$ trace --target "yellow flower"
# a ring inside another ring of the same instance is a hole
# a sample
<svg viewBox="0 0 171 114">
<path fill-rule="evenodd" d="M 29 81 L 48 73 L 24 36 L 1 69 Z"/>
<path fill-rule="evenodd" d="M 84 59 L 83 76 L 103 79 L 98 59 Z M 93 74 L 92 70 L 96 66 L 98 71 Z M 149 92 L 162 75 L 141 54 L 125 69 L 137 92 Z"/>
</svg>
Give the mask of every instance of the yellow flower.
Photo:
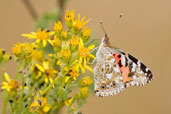
<svg viewBox="0 0 171 114">
<path fill-rule="evenodd" d="M 11 55 L 7 53 L 6 52 L 3 56 L 4 63 L 5 62 L 7 62 L 12 59 Z"/>
<path fill-rule="evenodd" d="M 69 38 L 69 34 L 68 31 L 64 31 L 64 29 L 61 33 L 61 36 L 63 40 L 67 40 Z"/>
<path fill-rule="evenodd" d="M 67 75 L 65 81 L 65 83 L 68 82 L 69 79 L 71 78 L 75 80 L 76 80 L 79 75 L 79 72 L 78 65 L 76 65 L 70 68 L 72 69 L 69 70 L 67 69 L 68 74 Z"/>
<path fill-rule="evenodd" d="M 39 78 L 42 74 L 42 72 L 36 67 L 38 66 L 33 65 L 31 68 L 33 74 L 31 75 L 34 76 L 35 79 L 39 79 Z"/>
<path fill-rule="evenodd" d="M 91 29 L 87 27 L 83 29 L 82 32 L 83 41 L 85 42 L 89 39 L 91 31 Z"/>
<path fill-rule="evenodd" d="M 63 50 L 68 49 L 70 49 L 70 41 L 69 40 L 67 41 L 62 41 L 62 48 Z"/>
<path fill-rule="evenodd" d="M 60 51 L 61 47 L 60 39 L 55 35 L 54 34 L 54 39 L 49 41 L 49 42 L 53 47 L 55 51 L 56 52 Z"/>
<path fill-rule="evenodd" d="M 90 53 L 90 51 L 96 46 L 94 45 L 90 45 L 88 48 L 84 47 L 84 44 L 82 39 L 80 39 L 80 42 L 78 50 L 79 56 L 80 56 L 79 61 L 79 65 L 83 73 L 85 73 L 85 69 L 84 68 L 85 68 L 90 71 L 93 72 L 92 68 L 87 65 L 87 63 L 91 57 L 92 58 L 95 59 L 95 56 Z M 84 67 L 83 66 L 84 64 Z"/>
<path fill-rule="evenodd" d="M 81 87 L 80 90 L 80 94 L 82 98 L 87 98 L 88 96 L 88 87 L 86 85 L 85 87 Z"/>
<path fill-rule="evenodd" d="M 80 31 L 83 27 L 83 26 L 89 22 L 90 20 L 89 18 L 88 20 L 84 22 L 85 16 L 80 20 L 80 12 L 78 15 L 78 20 L 74 20 L 73 23 L 73 27 L 76 31 Z"/>
<path fill-rule="evenodd" d="M 60 47 L 60 41 L 58 37 L 54 36 L 54 40 L 50 41 L 50 43 L 51 45 L 56 47 Z"/>
<path fill-rule="evenodd" d="M 18 82 L 15 80 L 11 80 L 6 72 L 5 74 L 4 72 L 4 76 L 7 82 L 2 82 L 2 84 L 1 89 L 5 89 L 9 92 L 13 91 L 17 91 L 19 87 Z"/>
<path fill-rule="evenodd" d="M 71 50 L 74 51 L 77 49 L 80 41 L 80 37 L 79 37 L 75 35 L 73 35 L 70 42 L 71 46 Z"/>
<path fill-rule="evenodd" d="M 49 104 L 48 104 L 44 105 L 44 107 L 42 109 L 41 113 L 38 114 L 45 114 L 51 109 L 51 105 Z"/>
<path fill-rule="evenodd" d="M 58 60 L 56 64 L 56 65 L 61 66 L 62 65 L 60 60 Z"/>
<path fill-rule="evenodd" d="M 30 33 L 32 34 L 22 34 L 22 36 L 27 37 L 30 39 L 36 39 L 36 42 L 39 43 L 43 44 L 44 48 L 47 44 L 47 40 L 49 43 L 50 39 L 50 36 L 54 34 L 54 32 L 50 32 L 43 29 L 38 29 L 37 33 L 33 32 Z"/>
<path fill-rule="evenodd" d="M 72 98 L 70 98 L 64 101 L 64 102 L 66 106 L 70 106 L 72 102 Z"/>
<path fill-rule="evenodd" d="M 43 66 L 39 65 L 40 64 L 35 64 L 38 69 L 44 74 L 45 79 L 45 83 L 49 83 L 47 82 L 53 83 L 53 79 L 56 73 L 57 75 L 58 72 L 52 68 L 49 68 L 49 63 L 47 62 L 43 62 Z"/>
<path fill-rule="evenodd" d="M 62 21 L 59 21 L 54 24 L 54 28 L 55 32 L 61 32 L 63 30 L 63 26 L 61 22 Z"/>
<path fill-rule="evenodd" d="M 57 55 L 58 57 L 66 62 L 71 58 L 71 50 L 69 49 L 62 49 Z"/>
<path fill-rule="evenodd" d="M 62 58 L 68 60 L 70 59 L 71 55 L 71 51 L 68 49 L 64 49 L 66 50 L 61 50 L 61 52 L 60 53 Z"/>
<path fill-rule="evenodd" d="M 41 62 L 43 59 L 43 55 L 42 51 L 34 50 L 32 54 L 32 58 L 36 60 Z"/>
<path fill-rule="evenodd" d="M 36 109 L 36 108 L 40 106 L 38 102 L 33 102 L 30 106 L 30 112 L 33 113 Z"/>
<path fill-rule="evenodd" d="M 91 80 L 90 76 L 86 76 L 81 80 L 83 85 L 86 86 L 90 85 L 92 82 L 92 78 Z"/>
<path fill-rule="evenodd" d="M 66 10 L 65 17 L 65 21 L 69 22 L 70 21 L 74 21 L 74 10 L 73 10 L 69 12 L 69 10 Z"/>
<path fill-rule="evenodd" d="M 28 43 L 23 43 L 22 46 L 22 50 L 25 56 L 30 56 L 32 53 L 34 49 L 33 45 L 32 45 Z"/>
<path fill-rule="evenodd" d="M 18 43 L 14 45 L 12 49 L 12 51 L 15 56 L 17 56 L 21 54 L 22 47 L 21 43 Z"/>
</svg>

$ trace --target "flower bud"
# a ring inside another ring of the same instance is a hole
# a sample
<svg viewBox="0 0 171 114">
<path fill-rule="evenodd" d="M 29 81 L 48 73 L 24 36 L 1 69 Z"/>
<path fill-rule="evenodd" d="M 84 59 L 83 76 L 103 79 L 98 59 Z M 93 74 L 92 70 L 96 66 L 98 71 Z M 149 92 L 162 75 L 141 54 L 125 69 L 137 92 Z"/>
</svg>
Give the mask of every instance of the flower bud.
<svg viewBox="0 0 171 114">
<path fill-rule="evenodd" d="M 91 29 L 90 29 L 87 27 L 82 30 L 82 35 L 81 33 L 83 41 L 85 42 L 89 40 L 91 32 Z"/>
<path fill-rule="evenodd" d="M 80 94 L 82 98 L 87 98 L 88 96 L 88 87 L 86 86 L 81 88 L 80 89 Z"/>
</svg>

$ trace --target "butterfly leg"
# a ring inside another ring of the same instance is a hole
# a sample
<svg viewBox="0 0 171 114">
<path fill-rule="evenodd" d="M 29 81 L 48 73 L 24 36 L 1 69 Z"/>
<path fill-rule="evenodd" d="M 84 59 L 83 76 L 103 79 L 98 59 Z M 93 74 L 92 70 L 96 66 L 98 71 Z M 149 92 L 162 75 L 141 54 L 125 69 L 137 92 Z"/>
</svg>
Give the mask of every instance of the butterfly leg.
<svg viewBox="0 0 171 114">
<path fill-rule="evenodd" d="M 99 48 L 100 47 L 96 47 L 89 52 L 90 53 L 91 53 Z"/>
<path fill-rule="evenodd" d="M 95 64 L 93 63 L 97 60 L 95 59 L 91 62 L 86 62 L 89 64 Z"/>
<path fill-rule="evenodd" d="M 87 53 L 83 53 L 83 55 L 85 55 L 91 53 L 100 47 L 95 47 L 95 48 L 91 50 L 91 51 Z"/>
</svg>

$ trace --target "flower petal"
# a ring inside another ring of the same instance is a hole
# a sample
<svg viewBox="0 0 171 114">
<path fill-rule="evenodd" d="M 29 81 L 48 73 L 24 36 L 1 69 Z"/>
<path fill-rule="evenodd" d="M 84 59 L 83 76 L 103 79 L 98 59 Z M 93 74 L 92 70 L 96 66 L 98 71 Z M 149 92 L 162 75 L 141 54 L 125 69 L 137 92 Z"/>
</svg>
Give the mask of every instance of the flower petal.
<svg viewBox="0 0 171 114">
<path fill-rule="evenodd" d="M 65 83 L 68 82 L 68 81 L 70 78 L 68 75 L 65 79 Z"/>
<path fill-rule="evenodd" d="M 78 59 L 77 59 L 73 61 L 71 65 L 71 66 L 75 65 L 78 61 Z"/>
<path fill-rule="evenodd" d="M 96 59 L 96 57 L 94 55 L 90 54 L 88 55 L 94 59 Z"/>
<path fill-rule="evenodd" d="M 96 45 L 91 45 L 87 48 L 90 50 L 92 50 L 95 46 Z"/>
<path fill-rule="evenodd" d="M 42 41 L 43 43 L 44 48 L 47 44 L 47 41 L 45 40 Z"/>
<path fill-rule="evenodd" d="M 45 77 L 45 83 L 48 83 L 48 79 L 49 78 Z"/>
<path fill-rule="evenodd" d="M 85 17 L 86 16 L 84 16 L 81 21 L 82 23 L 84 21 Z"/>
<path fill-rule="evenodd" d="M 41 65 L 37 64 L 35 64 L 38 69 L 42 72 L 46 71 L 44 69 Z"/>
<path fill-rule="evenodd" d="M 54 35 L 54 31 L 52 31 L 51 33 L 50 31 L 50 36 L 53 35 Z"/>
<path fill-rule="evenodd" d="M 53 46 L 54 46 L 53 43 L 53 41 L 52 40 L 48 40 L 49 43 Z"/>
<path fill-rule="evenodd" d="M 85 73 L 85 70 L 82 65 L 82 57 L 80 57 L 79 62 L 79 66 L 83 74 Z"/>
<path fill-rule="evenodd" d="M 43 65 L 44 69 L 49 69 L 49 63 L 47 62 L 43 62 Z"/>
<path fill-rule="evenodd" d="M 87 65 L 86 60 L 84 57 L 84 66 L 85 68 L 93 73 L 93 72 L 92 68 Z"/>
<path fill-rule="evenodd" d="M 23 37 L 28 37 L 30 39 L 36 39 L 36 34 L 22 34 Z M 34 33 L 34 32 L 33 31 L 33 33 Z"/>
<path fill-rule="evenodd" d="M 9 82 L 12 80 L 8 77 L 10 76 L 6 73 L 4 73 L 4 76 L 8 83 Z"/>
<path fill-rule="evenodd" d="M 84 44 L 82 38 L 80 38 L 79 48 L 84 46 Z"/>
<path fill-rule="evenodd" d="M 49 78 L 50 83 L 53 83 L 53 79 L 51 78 Z"/>
</svg>

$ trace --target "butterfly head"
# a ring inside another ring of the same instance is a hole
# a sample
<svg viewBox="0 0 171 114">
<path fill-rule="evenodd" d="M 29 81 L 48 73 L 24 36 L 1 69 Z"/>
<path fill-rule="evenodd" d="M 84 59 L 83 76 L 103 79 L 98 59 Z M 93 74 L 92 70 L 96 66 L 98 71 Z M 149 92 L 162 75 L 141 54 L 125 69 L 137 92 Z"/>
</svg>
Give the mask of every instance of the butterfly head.
<svg viewBox="0 0 171 114">
<path fill-rule="evenodd" d="M 109 38 L 105 32 L 104 36 L 101 41 L 101 45 L 102 43 L 104 47 L 110 47 L 110 43 Z"/>
</svg>

